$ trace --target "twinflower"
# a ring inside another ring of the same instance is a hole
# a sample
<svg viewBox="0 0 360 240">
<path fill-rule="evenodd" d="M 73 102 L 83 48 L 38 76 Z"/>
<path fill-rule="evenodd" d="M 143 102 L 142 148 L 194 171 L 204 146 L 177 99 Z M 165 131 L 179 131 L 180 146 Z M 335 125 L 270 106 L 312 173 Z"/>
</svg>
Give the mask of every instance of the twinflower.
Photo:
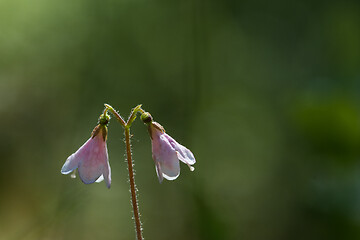
<svg viewBox="0 0 360 240">
<path fill-rule="evenodd" d="M 102 114 L 99 119 L 99 123 L 94 129 L 89 139 L 74 153 L 68 157 L 61 170 L 61 174 L 68 174 L 78 169 L 79 176 L 82 181 L 86 184 L 90 184 L 95 182 L 99 182 L 104 180 L 108 188 L 110 188 L 111 182 L 111 170 L 108 159 L 108 154 L 106 142 L 107 138 L 107 124 L 109 120 L 109 116 Z"/>
<path fill-rule="evenodd" d="M 164 178 L 168 180 L 173 180 L 177 178 L 180 174 L 180 166 L 179 161 L 181 161 L 186 164 L 187 164 L 191 171 L 195 171 L 193 166 L 196 162 L 195 158 L 192 152 L 188 149 L 179 143 L 170 136 L 166 134 L 164 129 L 159 123 L 152 121 L 152 116 L 148 113 L 143 113 L 141 117 L 144 123 L 148 124 L 148 130 L 151 138 L 152 146 L 152 157 L 155 163 L 156 172 L 160 183 L 162 182 Z"/>
</svg>

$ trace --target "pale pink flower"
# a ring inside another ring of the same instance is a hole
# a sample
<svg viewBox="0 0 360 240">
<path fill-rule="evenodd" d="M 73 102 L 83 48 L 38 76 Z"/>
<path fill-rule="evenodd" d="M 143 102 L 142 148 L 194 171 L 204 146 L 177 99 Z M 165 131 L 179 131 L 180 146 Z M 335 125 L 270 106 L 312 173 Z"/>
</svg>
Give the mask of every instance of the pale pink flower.
<svg viewBox="0 0 360 240">
<path fill-rule="evenodd" d="M 110 188 L 111 182 L 111 169 L 108 160 L 108 154 L 106 142 L 107 132 L 107 128 L 104 124 L 99 124 L 94 130 L 91 137 L 73 154 L 69 156 L 62 168 L 61 171 L 62 174 L 68 174 L 78 169 L 79 176 L 82 181 L 86 184 L 94 183 L 95 181 L 99 182 L 105 179 L 106 184 L 108 188 Z"/>
<path fill-rule="evenodd" d="M 188 165 L 191 171 L 195 170 L 191 165 L 195 164 L 196 161 L 191 151 L 174 140 L 172 137 L 165 133 L 165 131 L 161 125 L 155 122 L 150 122 L 148 126 L 149 126 L 149 131 L 152 141 L 152 156 L 155 163 L 156 170 L 160 183 L 162 182 L 164 178 L 168 180 L 173 180 L 177 178 L 180 174 L 180 167 L 179 160 L 183 162 Z"/>
</svg>

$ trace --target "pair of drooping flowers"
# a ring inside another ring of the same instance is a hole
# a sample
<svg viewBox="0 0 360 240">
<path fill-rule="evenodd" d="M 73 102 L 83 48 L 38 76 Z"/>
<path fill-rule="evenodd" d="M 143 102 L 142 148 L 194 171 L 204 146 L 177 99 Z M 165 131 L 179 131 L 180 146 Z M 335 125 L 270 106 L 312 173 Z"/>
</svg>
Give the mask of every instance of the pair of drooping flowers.
<svg viewBox="0 0 360 240">
<path fill-rule="evenodd" d="M 100 182 L 104 180 L 108 188 L 110 188 L 111 182 L 111 170 L 108 159 L 108 154 L 106 142 L 108 129 L 107 128 L 110 118 L 106 110 L 104 113 L 100 115 L 98 124 L 94 129 L 89 139 L 74 153 L 67 159 L 61 170 L 62 174 L 74 173 L 71 175 L 75 176 L 76 169 L 78 169 L 78 173 L 81 180 L 86 184 L 90 184 L 96 182 Z M 188 165 L 191 171 L 195 168 L 191 166 L 196 163 L 194 156 L 190 150 L 177 142 L 170 136 L 166 134 L 164 128 L 158 123 L 153 121 L 152 116 L 138 107 L 137 111 L 141 113 L 141 120 L 147 125 L 152 144 L 152 156 L 155 163 L 156 172 L 160 183 L 165 179 L 170 180 L 176 179 L 180 173 L 180 167 L 179 160 Z M 108 110 L 114 110 L 108 105 L 104 105 L 110 109 Z M 117 112 L 115 111 L 111 111 L 116 117 Z"/>
</svg>

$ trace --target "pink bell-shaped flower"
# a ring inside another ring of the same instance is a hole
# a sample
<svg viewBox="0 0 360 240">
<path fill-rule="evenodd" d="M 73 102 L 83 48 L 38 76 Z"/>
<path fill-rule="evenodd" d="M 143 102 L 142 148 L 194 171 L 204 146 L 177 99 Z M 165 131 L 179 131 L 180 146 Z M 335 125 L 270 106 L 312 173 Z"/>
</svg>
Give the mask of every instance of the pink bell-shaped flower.
<svg viewBox="0 0 360 240">
<path fill-rule="evenodd" d="M 74 153 L 68 157 L 61 170 L 61 174 L 68 174 L 78 169 L 79 176 L 82 181 L 86 184 L 90 184 L 95 182 L 100 182 L 103 180 L 105 180 L 107 187 L 110 188 L 111 182 L 111 169 L 108 160 L 108 154 L 106 142 L 107 134 L 107 129 L 106 125 L 108 121 L 108 116 L 102 117 L 104 115 L 101 115 L 100 120 L 100 124 L 95 127 L 90 138 Z"/>
<path fill-rule="evenodd" d="M 148 128 L 152 142 L 152 156 L 155 163 L 156 172 L 160 183 L 162 182 L 164 178 L 168 180 L 175 180 L 180 174 L 180 166 L 179 161 L 181 161 L 189 166 L 190 170 L 194 172 L 194 167 L 192 167 L 196 162 L 193 153 L 188 149 L 174 140 L 172 137 L 165 133 L 164 129 L 158 122 L 153 122 L 150 113 L 144 113 L 141 117 L 144 123 L 148 124 Z"/>
</svg>

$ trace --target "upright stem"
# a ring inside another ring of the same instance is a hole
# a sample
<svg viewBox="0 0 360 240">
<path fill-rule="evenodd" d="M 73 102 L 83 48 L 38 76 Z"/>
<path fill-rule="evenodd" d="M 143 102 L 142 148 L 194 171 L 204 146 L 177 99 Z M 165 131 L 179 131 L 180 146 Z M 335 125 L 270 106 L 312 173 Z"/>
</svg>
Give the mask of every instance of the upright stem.
<svg viewBox="0 0 360 240">
<path fill-rule="evenodd" d="M 126 145 L 127 159 L 129 175 L 130 186 L 131 192 L 132 204 L 135 222 L 136 228 L 137 240 L 142 240 L 142 232 L 140 219 L 138 207 L 136 192 L 135 179 L 134 181 L 133 165 L 131 152 L 130 137 L 130 127 L 126 125 L 125 130 L 125 137 Z"/>
</svg>

